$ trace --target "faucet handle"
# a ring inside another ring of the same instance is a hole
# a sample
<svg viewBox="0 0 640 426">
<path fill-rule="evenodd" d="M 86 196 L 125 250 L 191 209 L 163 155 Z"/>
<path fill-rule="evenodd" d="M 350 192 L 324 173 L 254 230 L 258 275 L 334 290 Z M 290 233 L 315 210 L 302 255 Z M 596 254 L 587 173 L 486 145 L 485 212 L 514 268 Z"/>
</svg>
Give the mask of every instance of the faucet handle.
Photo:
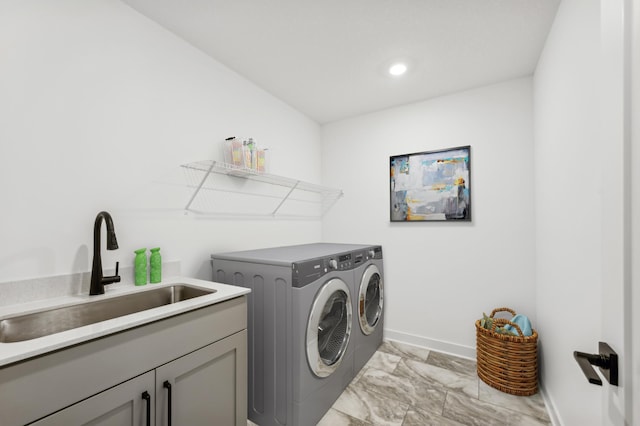
<svg viewBox="0 0 640 426">
<path fill-rule="evenodd" d="M 103 277 L 102 280 L 103 285 L 106 285 L 114 283 L 119 282 L 121 281 L 121 277 L 118 275 L 119 269 L 119 262 L 116 262 L 116 267 L 115 274 L 116 275 Z"/>
</svg>

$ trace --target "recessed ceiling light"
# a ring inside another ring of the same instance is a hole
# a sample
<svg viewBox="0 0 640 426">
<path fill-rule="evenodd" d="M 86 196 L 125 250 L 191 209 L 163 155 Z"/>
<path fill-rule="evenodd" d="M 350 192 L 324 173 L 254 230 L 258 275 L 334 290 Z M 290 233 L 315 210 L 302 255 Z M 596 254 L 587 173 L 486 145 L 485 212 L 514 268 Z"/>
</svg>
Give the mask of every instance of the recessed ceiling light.
<svg viewBox="0 0 640 426">
<path fill-rule="evenodd" d="M 407 71 L 407 66 L 403 63 L 396 63 L 389 68 L 389 73 L 394 76 L 399 76 L 403 74 Z"/>
</svg>

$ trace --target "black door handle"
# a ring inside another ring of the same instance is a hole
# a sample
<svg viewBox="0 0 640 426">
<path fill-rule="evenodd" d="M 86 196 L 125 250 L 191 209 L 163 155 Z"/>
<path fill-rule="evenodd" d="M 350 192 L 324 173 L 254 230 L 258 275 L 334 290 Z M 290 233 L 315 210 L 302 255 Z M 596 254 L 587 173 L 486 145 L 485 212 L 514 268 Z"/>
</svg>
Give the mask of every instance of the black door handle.
<svg viewBox="0 0 640 426">
<path fill-rule="evenodd" d="M 617 354 L 607 343 L 599 342 L 599 354 L 590 354 L 578 351 L 574 351 L 574 357 L 590 383 L 602 386 L 602 381 L 597 374 L 592 365 L 598 366 L 602 374 L 608 381 L 611 385 L 618 386 L 618 358 Z"/>
<path fill-rule="evenodd" d="M 146 402 L 146 422 L 147 426 L 151 426 L 151 399 L 150 394 L 146 391 L 145 390 L 142 394 L 142 400 L 143 398 Z"/>
<path fill-rule="evenodd" d="M 172 422 L 172 388 L 171 383 L 167 380 L 163 382 L 163 387 L 167 389 L 168 393 L 168 408 L 167 412 L 168 416 L 168 426 L 171 426 Z"/>
</svg>

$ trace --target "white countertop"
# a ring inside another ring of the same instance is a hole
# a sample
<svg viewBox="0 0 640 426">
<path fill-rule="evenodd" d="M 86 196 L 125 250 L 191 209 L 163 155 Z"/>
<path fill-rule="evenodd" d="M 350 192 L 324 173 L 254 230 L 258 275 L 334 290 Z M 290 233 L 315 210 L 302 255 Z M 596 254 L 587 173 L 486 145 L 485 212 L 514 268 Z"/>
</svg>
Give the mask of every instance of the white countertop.
<svg viewBox="0 0 640 426">
<path fill-rule="evenodd" d="M 219 283 L 183 277 L 170 277 L 157 284 L 149 284 L 139 287 L 131 285 L 116 287 L 105 286 L 105 294 L 97 296 L 82 295 L 58 297 L 49 299 L 0 307 L 0 319 L 81 303 L 97 301 L 132 293 L 148 291 L 177 284 L 187 284 L 191 286 L 214 290 L 214 293 L 135 313 L 46 336 L 20 342 L 0 343 L 0 367 L 52 351 L 156 321 L 199 308 L 211 305 L 249 293 L 250 289 Z"/>
</svg>

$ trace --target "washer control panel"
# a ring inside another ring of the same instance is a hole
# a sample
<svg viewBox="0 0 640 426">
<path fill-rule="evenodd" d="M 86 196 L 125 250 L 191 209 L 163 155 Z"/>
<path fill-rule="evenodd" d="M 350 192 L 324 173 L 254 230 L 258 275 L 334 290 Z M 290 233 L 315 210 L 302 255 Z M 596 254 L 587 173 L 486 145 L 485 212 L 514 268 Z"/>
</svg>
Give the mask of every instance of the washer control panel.
<svg viewBox="0 0 640 426">
<path fill-rule="evenodd" d="M 354 264 L 353 263 L 353 256 L 352 252 L 347 254 L 339 255 L 336 263 L 337 267 L 336 269 L 343 270 L 347 270 L 353 268 Z"/>
<path fill-rule="evenodd" d="M 344 253 L 326 257 L 313 259 L 302 262 L 292 264 L 293 282 L 294 287 L 301 287 L 320 278 L 326 274 L 333 272 L 338 272 L 351 270 L 358 266 L 354 261 L 355 255 L 352 253 Z"/>
<path fill-rule="evenodd" d="M 382 250 L 381 246 L 373 246 L 356 251 L 343 253 L 338 253 L 334 255 L 312 259 L 292 264 L 293 287 L 301 287 L 314 281 L 329 273 L 336 272 L 348 271 L 359 267 L 371 259 L 382 259 Z"/>
</svg>

